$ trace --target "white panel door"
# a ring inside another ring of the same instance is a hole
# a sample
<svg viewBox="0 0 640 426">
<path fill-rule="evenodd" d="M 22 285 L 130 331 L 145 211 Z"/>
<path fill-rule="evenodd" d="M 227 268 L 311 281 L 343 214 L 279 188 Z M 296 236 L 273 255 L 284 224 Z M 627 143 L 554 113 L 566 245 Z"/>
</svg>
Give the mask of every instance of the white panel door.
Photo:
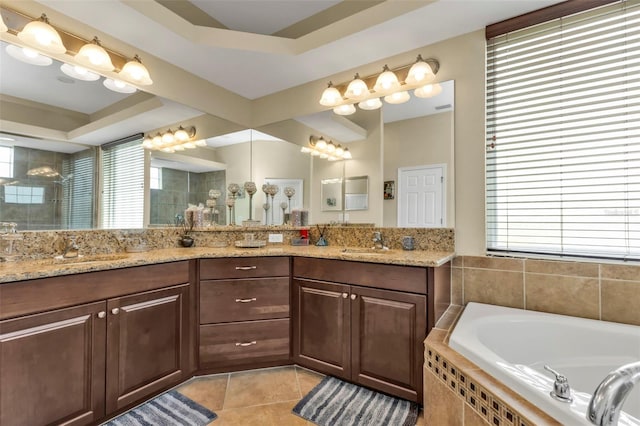
<svg viewBox="0 0 640 426">
<path fill-rule="evenodd" d="M 438 165 L 398 168 L 398 227 L 446 227 L 444 211 L 444 188 L 445 183 L 444 178 L 446 165 Z"/>
</svg>

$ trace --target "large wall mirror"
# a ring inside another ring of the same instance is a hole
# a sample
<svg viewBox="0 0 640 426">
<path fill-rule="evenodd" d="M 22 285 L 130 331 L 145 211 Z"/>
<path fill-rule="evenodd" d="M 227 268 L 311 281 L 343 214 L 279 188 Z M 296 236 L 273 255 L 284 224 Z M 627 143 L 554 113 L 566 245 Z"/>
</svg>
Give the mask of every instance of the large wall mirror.
<svg viewBox="0 0 640 426">
<path fill-rule="evenodd" d="M 222 194 L 218 202 L 218 224 L 229 223 L 228 211 L 224 203 L 228 183 L 256 182 L 258 190 L 252 201 L 246 196 L 237 198 L 234 211 L 236 224 L 248 219 L 265 221 L 265 197 L 259 186 L 268 179 L 301 180 L 303 197 L 294 207 L 309 210 L 310 223 L 342 222 L 373 223 L 382 226 L 396 226 L 397 200 L 383 200 L 383 181 L 397 181 L 398 168 L 423 164 L 447 163 L 447 226 L 452 227 L 455 216 L 453 186 L 453 81 L 442 83 L 442 94 L 428 100 L 411 99 L 405 106 L 414 112 L 393 112 L 394 106 L 385 104 L 381 111 L 369 111 L 355 117 L 341 117 L 345 128 L 360 129 L 351 139 L 335 129 L 336 118 L 331 111 L 320 114 L 325 122 L 301 117 L 295 119 L 310 131 L 333 138 L 352 150 L 354 159 L 344 162 L 327 162 L 299 152 L 307 140 L 283 140 L 268 133 L 254 132 L 210 116 L 192 108 L 142 92 L 130 94 L 110 92 L 98 82 L 74 81 L 60 71 L 60 62 L 44 67 L 22 63 L 8 56 L 3 42 L 0 54 L 0 117 L 4 123 L 20 123 L 19 130 L 0 128 L 0 221 L 17 222 L 20 230 L 105 228 L 103 205 L 96 200 L 103 189 L 99 178 L 104 158 L 100 145 L 125 137 L 190 121 L 211 122 L 223 130 L 213 135 L 206 134 L 208 146 L 197 151 L 162 155 L 148 152 L 144 153 L 144 170 L 138 184 L 143 190 L 144 208 L 128 213 L 126 202 L 115 209 L 118 213 L 136 215 L 136 226 L 173 224 L 177 215 L 190 204 L 206 203 L 210 189 L 218 189 Z M 324 197 L 322 181 L 339 178 L 342 195 Z M 65 134 L 67 138 L 48 138 L 49 134 Z M 321 200 L 336 198 L 331 206 Z M 367 177 L 351 182 L 350 177 Z"/>
</svg>

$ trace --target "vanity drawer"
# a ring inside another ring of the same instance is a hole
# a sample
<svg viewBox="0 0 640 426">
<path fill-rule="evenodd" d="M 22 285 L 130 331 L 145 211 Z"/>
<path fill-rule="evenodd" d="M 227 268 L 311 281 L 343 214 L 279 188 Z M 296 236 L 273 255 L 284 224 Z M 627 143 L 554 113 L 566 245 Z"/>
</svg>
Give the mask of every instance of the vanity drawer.
<svg viewBox="0 0 640 426">
<path fill-rule="evenodd" d="M 200 326 L 200 341 L 199 352 L 200 368 L 210 368 L 236 365 L 240 364 L 288 360 L 290 356 L 289 341 L 290 337 L 289 326 L 289 319 L 277 319 L 273 320 L 242 322 L 224 324 L 206 325 Z"/>
<path fill-rule="evenodd" d="M 277 278 L 243 279 L 229 280 L 206 280 L 200 282 L 200 324 L 240 321 L 282 318 L 289 317 L 289 277 L 279 277 Z"/>
<path fill-rule="evenodd" d="M 281 276 L 289 276 L 289 257 L 237 257 L 239 258 L 200 259 L 200 280 L 215 279 L 240 278 L 268 277 Z"/>
</svg>

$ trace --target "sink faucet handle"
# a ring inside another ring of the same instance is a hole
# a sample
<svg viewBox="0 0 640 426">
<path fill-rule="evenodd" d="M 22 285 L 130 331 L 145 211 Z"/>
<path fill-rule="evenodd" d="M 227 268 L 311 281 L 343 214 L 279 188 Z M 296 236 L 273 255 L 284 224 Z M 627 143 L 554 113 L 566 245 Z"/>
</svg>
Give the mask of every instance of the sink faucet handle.
<svg viewBox="0 0 640 426">
<path fill-rule="evenodd" d="M 553 369 L 548 365 L 544 365 L 544 369 L 554 374 L 555 378 L 553 391 L 550 392 L 551 397 L 559 401 L 569 403 L 573 401 L 571 394 L 571 390 L 566 376 L 560 373 Z"/>
</svg>

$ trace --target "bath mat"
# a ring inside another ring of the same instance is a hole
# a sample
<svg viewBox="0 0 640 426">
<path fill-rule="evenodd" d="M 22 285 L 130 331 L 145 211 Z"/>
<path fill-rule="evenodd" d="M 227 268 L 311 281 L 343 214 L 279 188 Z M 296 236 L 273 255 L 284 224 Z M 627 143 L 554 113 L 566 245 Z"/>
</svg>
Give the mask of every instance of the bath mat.
<svg viewBox="0 0 640 426">
<path fill-rule="evenodd" d="M 320 426 L 414 426 L 417 421 L 419 407 L 416 403 L 393 397 L 346 382 L 331 376 L 327 376 L 293 408 L 293 413 Z"/>
<path fill-rule="evenodd" d="M 190 426 L 202 426 L 206 425 L 218 417 L 216 414 L 185 396 L 174 390 L 172 390 L 157 397 L 103 424 L 103 426 L 175 426 L 179 425 Z"/>
</svg>

